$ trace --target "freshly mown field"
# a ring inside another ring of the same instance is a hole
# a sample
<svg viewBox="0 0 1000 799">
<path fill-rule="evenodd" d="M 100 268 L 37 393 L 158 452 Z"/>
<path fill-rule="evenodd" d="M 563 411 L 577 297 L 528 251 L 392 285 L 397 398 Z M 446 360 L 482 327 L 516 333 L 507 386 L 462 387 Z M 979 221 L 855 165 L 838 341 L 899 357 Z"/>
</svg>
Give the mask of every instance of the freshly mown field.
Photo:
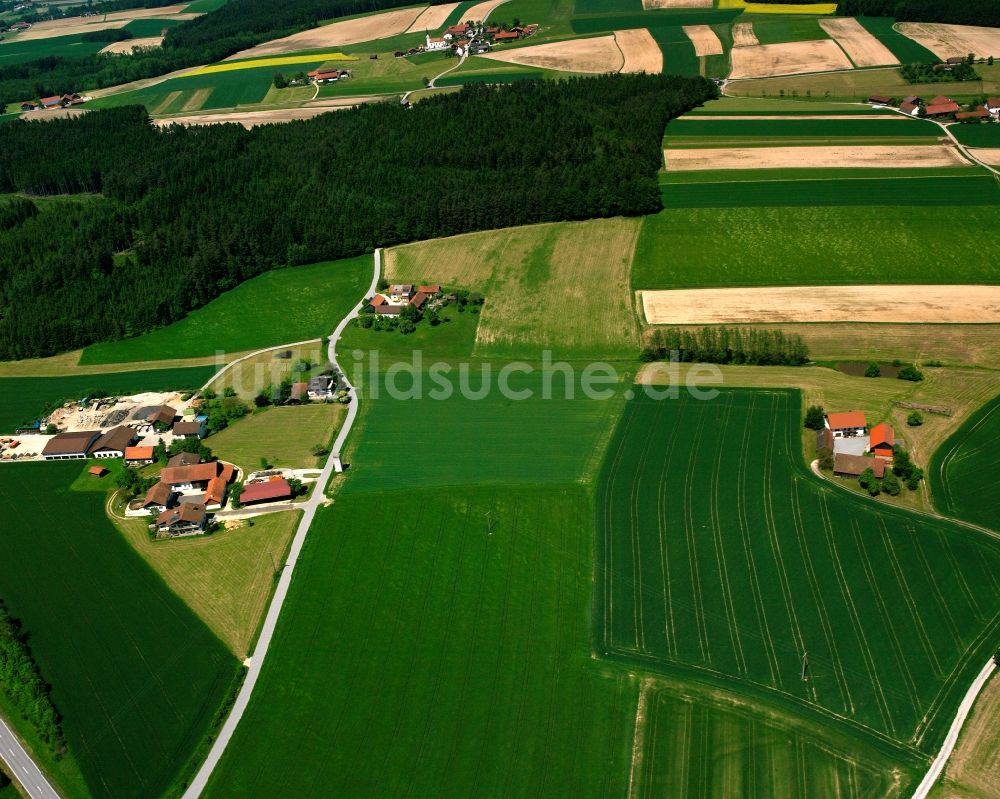
<svg viewBox="0 0 1000 799">
<path fill-rule="evenodd" d="M 670 209 L 644 219 L 635 254 L 632 277 L 633 287 L 643 289 L 686 287 L 892 283 L 996 283 L 1000 277 L 1000 264 L 982 244 L 984 231 L 1000 231 L 1000 205 L 932 206 L 873 206 Z M 748 201 L 740 183 L 731 186 L 734 207 Z M 943 241 L 948 244 L 928 259 L 926 248 Z"/>
<path fill-rule="evenodd" d="M 903 795 L 893 773 L 896 763 L 874 751 L 861 751 L 855 742 L 803 721 L 773 712 L 724 692 L 711 692 L 664 680 L 648 680 L 643 687 L 639 734 L 642 756 L 633 761 L 629 796 L 638 799 L 742 799 L 749 796 L 809 799 L 880 797 L 886 799 Z"/>
<path fill-rule="evenodd" d="M 732 389 L 707 402 L 683 394 L 679 400 L 659 401 L 642 395 L 628 404 L 608 451 L 597 492 L 599 637 L 608 656 L 633 665 L 735 684 L 750 694 L 765 692 L 791 709 L 815 710 L 896 755 L 900 769 L 918 769 L 941 743 L 956 703 L 995 645 L 1000 625 L 1000 543 L 951 524 L 868 503 L 821 484 L 805 468 L 799 453 L 800 397 L 797 392 Z M 800 679 L 804 655 L 808 653 L 808 680 Z"/>
<path fill-rule="evenodd" d="M 68 375 L 57 377 L 0 377 L 0 396 L 5 397 L 0 409 L 0 431 L 10 433 L 18 426 L 35 420 L 48 403 L 60 403 L 67 400 L 76 400 L 103 392 L 109 394 L 129 394 L 150 391 L 196 389 L 205 383 L 215 371 L 215 367 L 209 366 L 82 375 Z"/>
<path fill-rule="evenodd" d="M 1000 185 L 994 177 L 981 172 L 968 170 L 961 176 L 924 177 L 920 176 L 835 178 L 827 177 L 810 178 L 811 170 L 801 170 L 802 177 L 736 181 L 731 180 L 731 173 L 686 173 L 713 176 L 715 181 L 706 178 L 697 182 L 678 178 L 685 173 L 666 174 L 661 177 L 663 203 L 666 208 L 721 208 L 855 206 L 923 206 L 1000 204 Z"/>
<path fill-rule="evenodd" d="M 1000 395 L 970 418 L 935 453 L 929 472 L 936 504 L 941 513 L 1000 531 L 1000 482 L 996 479 L 1000 465 L 1000 399 Z"/>
<path fill-rule="evenodd" d="M 94 797 L 146 797 L 163 795 L 186 771 L 237 674 L 238 663 L 224 645 L 131 549 L 104 515 L 104 496 L 98 492 L 73 492 L 68 488 L 82 466 L 78 463 L 11 464 L 0 470 L 0 507 L 3 511 L 3 556 L 0 560 L 0 594 L 30 637 L 31 649 L 52 689 L 53 701 L 63 717 L 69 746 Z"/>
<path fill-rule="evenodd" d="M 388 250 L 384 268 L 389 281 L 428 282 L 480 291 L 486 298 L 476 336 L 476 356 L 540 358 L 543 350 L 551 350 L 557 358 L 583 357 L 612 358 L 632 355 L 638 339 L 628 281 L 640 220 L 617 218 L 612 219 L 518 227 L 416 243 Z"/>
<path fill-rule="evenodd" d="M 346 405 L 317 403 L 299 406 L 277 407 L 266 409 L 238 421 L 224 430 L 206 439 L 206 443 L 219 458 L 236 464 L 246 473 L 260 468 L 262 458 L 275 467 L 302 468 L 316 468 L 318 460 L 311 450 L 317 445 L 328 446 L 346 413 Z"/>
<path fill-rule="evenodd" d="M 228 647 L 241 662 L 248 654 L 275 585 L 275 571 L 283 562 L 301 515 L 297 510 L 260 516 L 235 528 L 222 530 L 211 535 L 164 541 L 151 540 L 144 519 L 114 519 L 115 524 L 132 547 L 162 578 L 170 589 L 180 597 Z"/>
<path fill-rule="evenodd" d="M 372 256 L 361 256 L 356 258 L 271 271 L 240 284 L 179 321 L 135 338 L 93 345 L 85 349 L 80 359 L 82 365 L 207 356 L 222 352 L 238 352 L 327 335 L 347 312 L 361 299 L 371 279 Z"/>
</svg>

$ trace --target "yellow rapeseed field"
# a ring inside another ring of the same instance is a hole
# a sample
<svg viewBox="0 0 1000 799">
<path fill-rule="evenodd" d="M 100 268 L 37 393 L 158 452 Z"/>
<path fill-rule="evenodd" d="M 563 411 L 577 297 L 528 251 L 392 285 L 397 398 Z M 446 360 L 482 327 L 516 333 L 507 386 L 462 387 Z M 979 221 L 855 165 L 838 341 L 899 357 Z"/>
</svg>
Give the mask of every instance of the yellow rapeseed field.
<svg viewBox="0 0 1000 799">
<path fill-rule="evenodd" d="M 262 67 L 283 66 L 299 64 L 338 60 L 349 61 L 358 60 L 354 57 L 340 52 L 329 52 L 305 55 L 285 56 L 278 56 L 220 63 L 203 67 L 187 74 L 186 77 L 203 75 Z"/>
</svg>

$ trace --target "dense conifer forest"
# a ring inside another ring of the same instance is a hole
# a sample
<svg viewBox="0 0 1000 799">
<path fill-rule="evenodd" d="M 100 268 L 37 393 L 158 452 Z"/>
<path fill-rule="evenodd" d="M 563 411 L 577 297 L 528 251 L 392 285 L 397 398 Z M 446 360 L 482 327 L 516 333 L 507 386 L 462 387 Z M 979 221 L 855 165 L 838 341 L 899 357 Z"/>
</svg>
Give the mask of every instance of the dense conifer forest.
<svg viewBox="0 0 1000 799">
<path fill-rule="evenodd" d="M 519 82 L 499 89 L 476 85 L 405 108 L 396 103 L 375 104 L 310 120 L 247 130 L 238 125 L 155 129 L 142 107 L 126 107 L 41 123 L 17 121 L 0 126 L 0 194 L 80 195 L 79 199 L 13 204 L 0 212 L 0 360 L 41 356 L 139 333 L 174 321 L 246 279 L 271 269 L 357 255 L 383 245 L 537 222 L 655 213 L 662 208 L 656 174 L 662 160 L 661 141 L 667 121 L 717 95 L 716 86 L 705 78 L 629 75 Z"/>
<path fill-rule="evenodd" d="M 51 56 L 24 63 L 0 67 L 0 104 L 15 103 L 43 96 L 90 90 L 157 76 L 179 69 L 218 61 L 261 42 L 287 35 L 339 17 L 412 5 L 409 0 L 231 0 L 218 9 L 169 29 L 162 47 L 131 54 L 95 54 L 77 58 Z M 430 0 L 432 5 L 445 0 Z"/>
<path fill-rule="evenodd" d="M 986 26 L 1000 26 L 1000 2 L 995 0 L 921 0 L 839 0 L 837 12 L 840 16 L 883 16 L 894 17 L 898 21 L 931 22 Z M 985 57 L 990 53 L 977 54 Z"/>
</svg>

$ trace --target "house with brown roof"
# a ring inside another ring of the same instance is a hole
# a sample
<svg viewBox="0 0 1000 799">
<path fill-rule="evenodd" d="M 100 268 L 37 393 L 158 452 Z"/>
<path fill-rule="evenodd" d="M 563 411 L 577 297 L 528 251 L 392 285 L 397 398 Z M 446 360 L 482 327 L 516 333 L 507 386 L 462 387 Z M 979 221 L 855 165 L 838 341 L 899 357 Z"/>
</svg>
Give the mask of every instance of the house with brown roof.
<svg viewBox="0 0 1000 799">
<path fill-rule="evenodd" d="M 168 485 L 175 491 L 188 491 L 196 489 L 204 490 L 212 479 L 218 476 L 219 471 L 218 462 L 200 463 L 192 466 L 166 467 L 161 472 L 160 481 Z"/>
<path fill-rule="evenodd" d="M 88 472 L 90 475 L 99 478 L 103 477 L 110 472 L 109 470 L 101 466 L 95 466 L 89 467 Z"/>
<path fill-rule="evenodd" d="M 865 414 L 861 411 L 849 411 L 847 412 L 831 413 L 826 415 L 825 421 L 826 427 L 831 430 L 834 438 L 846 436 L 857 436 L 864 435 L 867 425 Z"/>
<path fill-rule="evenodd" d="M 124 452 L 124 461 L 126 466 L 133 466 L 138 467 L 154 463 L 154 448 L 149 446 L 128 446 Z"/>
<path fill-rule="evenodd" d="M 996 116 L 1000 115 L 1000 98 L 996 97 L 987 99 L 985 106 L 991 115 Z"/>
<path fill-rule="evenodd" d="M 171 507 L 175 504 L 176 494 L 166 483 L 160 482 L 152 486 L 147 492 L 140 507 L 151 512 L 159 513 Z"/>
<path fill-rule="evenodd" d="M 59 432 L 47 442 L 41 453 L 45 460 L 73 460 L 86 459 L 97 440 L 101 437 L 100 431 Z"/>
<path fill-rule="evenodd" d="M 504 31 L 502 30 L 496 34 L 494 38 L 496 42 L 509 42 L 518 40 L 520 38 L 520 34 L 515 31 Z"/>
<path fill-rule="evenodd" d="M 952 99 L 943 95 L 939 95 L 931 99 L 926 106 L 926 112 L 928 116 L 946 116 L 953 115 L 961 111 L 961 107 Z"/>
<path fill-rule="evenodd" d="M 398 316 L 402 310 L 402 304 L 396 304 L 390 303 L 388 299 L 382 294 L 376 294 L 370 302 L 371 307 L 377 315 L 390 316 Z"/>
<path fill-rule="evenodd" d="M 913 117 L 919 116 L 920 106 L 914 102 L 904 101 L 899 107 L 899 111 Z"/>
<path fill-rule="evenodd" d="M 147 421 L 162 432 L 167 430 L 172 426 L 177 415 L 177 411 L 173 407 L 166 405 L 162 405 L 154 410 L 147 416 Z"/>
<path fill-rule="evenodd" d="M 411 300 L 409 304 L 418 310 L 422 309 L 428 300 L 428 296 L 422 292 L 418 291 Z"/>
<path fill-rule="evenodd" d="M 233 481 L 235 474 L 235 466 L 229 463 L 222 463 L 219 476 L 227 485 Z"/>
<path fill-rule="evenodd" d="M 289 500 L 293 497 L 290 485 L 286 479 L 280 478 L 279 479 L 245 484 L 239 499 L 240 503 L 244 505 L 284 500 Z"/>
<path fill-rule="evenodd" d="M 180 439 L 196 438 L 201 439 L 205 437 L 206 433 L 205 427 L 203 423 L 196 421 L 179 421 L 174 424 L 171 431 L 174 437 Z"/>
<path fill-rule="evenodd" d="M 955 115 L 956 121 L 960 122 L 969 123 L 980 122 L 986 119 L 991 119 L 991 114 L 985 107 L 981 106 L 972 111 L 960 112 Z"/>
<path fill-rule="evenodd" d="M 877 95 L 871 95 L 868 99 L 868 103 L 876 107 L 885 107 L 891 105 L 893 99 L 891 96 L 875 94 Z"/>
<path fill-rule="evenodd" d="M 430 297 L 435 296 L 441 292 L 441 286 L 437 284 L 430 284 L 426 285 L 422 285 L 417 287 L 417 293 L 422 293 Z"/>
<path fill-rule="evenodd" d="M 388 287 L 388 299 L 394 303 L 404 303 L 410 300 L 414 294 L 414 288 L 412 284 L 395 284 Z"/>
<path fill-rule="evenodd" d="M 892 425 L 884 422 L 873 427 L 870 432 L 870 450 L 874 456 L 890 460 L 894 457 L 895 435 Z"/>
<path fill-rule="evenodd" d="M 207 509 L 203 503 L 182 503 L 174 508 L 165 510 L 159 514 L 155 525 L 158 535 L 173 537 L 183 535 L 197 534 L 203 532 L 207 521 Z"/>
<path fill-rule="evenodd" d="M 191 466 L 201 463 L 201 458 L 199 454 L 194 452 L 182 452 L 170 457 L 167 462 L 167 467 Z"/>
<path fill-rule="evenodd" d="M 99 438 L 91 449 L 90 456 L 97 458 L 119 458 L 124 457 L 125 452 L 137 439 L 134 428 L 119 426 L 105 433 Z"/>
<path fill-rule="evenodd" d="M 841 477 L 857 478 L 867 469 L 871 468 L 878 479 L 884 476 L 885 462 L 877 458 L 843 453 L 835 454 L 834 474 Z"/>
</svg>

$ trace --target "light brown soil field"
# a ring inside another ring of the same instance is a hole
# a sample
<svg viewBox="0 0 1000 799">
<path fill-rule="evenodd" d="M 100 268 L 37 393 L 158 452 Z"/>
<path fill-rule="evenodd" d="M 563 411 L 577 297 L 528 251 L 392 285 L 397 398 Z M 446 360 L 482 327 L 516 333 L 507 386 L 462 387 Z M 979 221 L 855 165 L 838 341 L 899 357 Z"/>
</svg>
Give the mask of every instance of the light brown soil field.
<svg viewBox="0 0 1000 799">
<path fill-rule="evenodd" d="M 977 700 L 948 762 L 941 782 L 930 795 L 933 799 L 1000 799 L 1000 739 L 995 732 L 1000 718 L 1000 678 L 995 674 L 987 684 Z"/>
<path fill-rule="evenodd" d="M 624 58 L 624 63 L 620 71 L 624 73 L 644 72 L 654 74 L 662 72 L 663 68 L 663 53 L 647 29 L 631 29 L 629 30 L 615 31 L 615 40 Z"/>
<path fill-rule="evenodd" d="M 824 286 L 640 291 L 640 297 L 646 321 L 651 324 L 668 325 L 701 325 L 788 322 L 822 322 L 971 323 L 1000 323 L 1000 286 L 974 285 L 900 285 L 888 286 L 871 285 L 867 286 Z M 886 297 L 891 297 L 890 309 L 885 307 Z"/>
<path fill-rule="evenodd" d="M 199 110 L 207 100 L 213 90 L 211 87 L 207 88 L 195 90 L 191 95 L 184 103 L 181 108 L 181 112 L 191 112 Z"/>
<path fill-rule="evenodd" d="M 569 72 L 590 73 L 607 73 L 621 70 L 625 62 L 614 35 L 582 39 L 578 39 L 555 42 L 484 54 L 482 58 L 504 62 Z"/>
<path fill-rule="evenodd" d="M 645 10 L 669 9 L 684 8 L 712 8 L 714 0 L 643 0 L 643 6 Z"/>
<path fill-rule="evenodd" d="M 842 49 L 832 40 L 811 41 L 782 43 L 735 48 L 732 52 L 732 70 L 729 78 L 735 79 L 797 74 L 828 71 L 854 68 Z"/>
<path fill-rule="evenodd" d="M 136 19 L 165 17 L 174 20 L 190 20 L 201 15 L 194 13 L 180 13 L 185 5 L 175 5 L 160 8 L 146 9 L 137 9 L 109 14 L 97 17 L 74 17 L 58 20 L 53 20 L 36 23 L 28 30 L 17 35 L 17 41 L 24 41 L 79 34 L 95 31 L 121 28 Z"/>
<path fill-rule="evenodd" d="M 430 6 L 426 8 L 407 30 L 407 32 L 412 32 L 435 31 L 442 27 L 444 23 L 453 11 L 458 7 L 459 3 L 449 3 L 449 4 Z"/>
<path fill-rule="evenodd" d="M 820 19 L 819 24 L 846 52 L 856 66 L 863 67 L 899 64 L 898 60 L 888 48 L 884 45 L 855 19 L 851 17 Z"/>
<path fill-rule="evenodd" d="M 60 119 L 67 119 L 87 113 L 87 109 L 81 108 L 58 108 L 47 110 L 39 110 L 20 114 L 21 119 L 32 121 L 50 121 Z"/>
<path fill-rule="evenodd" d="M 280 55 L 307 50 L 323 49 L 395 36 L 407 30 L 425 8 L 418 7 L 388 11 L 363 17 L 333 23 L 267 42 L 232 55 L 227 60 L 232 60 L 273 55 Z"/>
<path fill-rule="evenodd" d="M 706 149 L 702 148 L 665 150 L 665 164 L 668 171 L 693 171 L 717 169 L 833 168 L 842 167 L 881 168 L 889 164 L 898 168 L 953 166 L 971 166 L 953 146 L 943 144 L 939 145 L 885 146 L 792 146 Z"/>
<path fill-rule="evenodd" d="M 897 30 L 920 44 L 942 59 L 953 57 L 963 57 L 971 53 L 980 58 L 1000 56 L 1000 28 L 981 27 L 931 23 L 902 22 L 895 25 Z"/>
<path fill-rule="evenodd" d="M 110 53 L 129 54 L 135 49 L 147 49 L 162 46 L 163 36 L 156 37 L 142 38 L 135 38 L 120 42 L 116 42 L 108 45 L 99 52 L 103 53 Z"/>
<path fill-rule="evenodd" d="M 463 16 L 465 20 L 480 21 L 484 21 L 496 7 L 508 0 L 486 0 L 474 6 L 467 10 Z"/>
<path fill-rule="evenodd" d="M 734 24 L 732 31 L 734 47 L 757 46 L 759 42 L 754 32 L 752 23 L 744 22 Z"/>
<path fill-rule="evenodd" d="M 982 162 L 994 166 L 1000 166 L 1000 148 L 968 148 L 973 156 Z"/>
<path fill-rule="evenodd" d="M 161 128 L 174 124 L 178 124 L 186 126 L 231 123 L 239 123 L 248 129 L 265 124 L 277 124 L 300 120 L 311 119 L 320 115 L 358 105 L 364 98 L 343 98 L 334 103 L 325 100 L 326 105 L 297 108 L 223 113 L 165 117 L 154 120 L 154 124 Z"/>
<path fill-rule="evenodd" d="M 687 26 L 683 26 L 683 30 L 694 46 L 696 55 L 700 56 L 718 55 L 723 53 L 724 49 L 720 40 L 712 28 L 707 25 L 691 25 Z"/>
</svg>

